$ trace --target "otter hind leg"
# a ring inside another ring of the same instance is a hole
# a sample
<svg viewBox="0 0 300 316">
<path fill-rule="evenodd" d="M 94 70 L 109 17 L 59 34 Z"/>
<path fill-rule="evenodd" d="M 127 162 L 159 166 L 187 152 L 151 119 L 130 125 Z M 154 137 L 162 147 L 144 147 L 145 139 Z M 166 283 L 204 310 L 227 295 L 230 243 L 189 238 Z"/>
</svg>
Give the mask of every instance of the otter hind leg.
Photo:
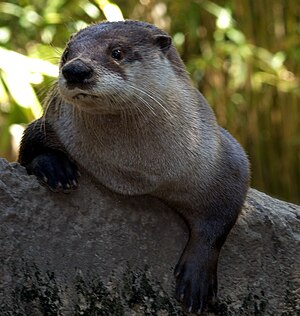
<svg viewBox="0 0 300 316">
<path fill-rule="evenodd" d="M 176 287 L 175 293 L 176 299 L 182 303 L 183 307 L 186 312 L 192 312 L 200 315 L 203 311 L 209 302 L 214 301 L 217 295 L 217 269 L 219 256 L 221 248 L 224 243 L 229 232 L 233 225 L 238 214 L 238 211 L 233 219 L 224 223 L 224 211 L 222 216 L 214 216 L 216 213 L 210 217 L 203 218 L 197 222 L 188 222 L 190 229 L 190 237 L 188 242 L 175 269 Z"/>
</svg>

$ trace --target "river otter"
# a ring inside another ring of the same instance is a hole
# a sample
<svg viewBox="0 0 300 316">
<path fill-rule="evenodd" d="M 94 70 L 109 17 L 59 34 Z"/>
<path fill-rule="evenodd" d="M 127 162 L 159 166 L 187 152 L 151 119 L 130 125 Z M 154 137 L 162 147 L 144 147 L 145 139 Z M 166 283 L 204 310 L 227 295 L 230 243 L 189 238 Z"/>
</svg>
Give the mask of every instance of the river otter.
<svg viewBox="0 0 300 316">
<path fill-rule="evenodd" d="M 122 22 L 104 22 L 90 26 L 80 31 L 70 39 L 61 58 L 59 79 L 48 96 L 43 117 L 29 125 L 24 133 L 20 148 L 19 162 L 53 190 L 62 191 L 75 188 L 77 184 L 77 165 L 91 174 L 105 186 L 115 192 L 127 195 L 150 195 L 159 198 L 181 214 L 189 226 L 190 232 L 189 240 L 175 269 L 176 283 L 176 298 L 181 301 L 185 310 L 189 312 L 201 313 L 206 304 L 217 292 L 217 266 L 220 250 L 236 220 L 244 202 L 249 183 L 249 165 L 246 155 L 235 139 L 217 124 L 214 114 L 204 98 L 191 84 L 183 63 L 175 49 L 168 34 L 148 23 L 127 20 Z"/>
</svg>

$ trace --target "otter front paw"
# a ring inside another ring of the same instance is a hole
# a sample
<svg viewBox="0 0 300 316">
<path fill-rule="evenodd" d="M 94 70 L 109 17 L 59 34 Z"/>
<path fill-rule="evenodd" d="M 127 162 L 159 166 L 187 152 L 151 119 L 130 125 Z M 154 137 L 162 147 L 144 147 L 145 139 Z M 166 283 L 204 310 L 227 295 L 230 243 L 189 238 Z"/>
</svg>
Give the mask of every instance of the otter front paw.
<svg viewBox="0 0 300 316">
<path fill-rule="evenodd" d="M 191 312 L 200 315 L 203 311 L 209 301 L 216 298 L 217 292 L 217 258 L 207 258 L 207 253 L 202 252 L 203 256 L 199 253 L 196 255 L 192 252 L 185 251 L 175 269 L 176 285 L 176 299 L 181 302 L 185 311 L 190 313 Z"/>
<path fill-rule="evenodd" d="M 68 159 L 68 158 L 64 153 L 58 152 L 53 152 L 49 153 L 45 153 L 37 156 L 31 163 L 26 166 L 27 171 L 31 174 L 35 175 L 41 183 L 47 185 L 52 191 L 57 192 L 61 191 L 66 193 L 72 190 L 77 188 L 78 184 L 78 180 L 79 173 L 76 165 Z"/>
</svg>

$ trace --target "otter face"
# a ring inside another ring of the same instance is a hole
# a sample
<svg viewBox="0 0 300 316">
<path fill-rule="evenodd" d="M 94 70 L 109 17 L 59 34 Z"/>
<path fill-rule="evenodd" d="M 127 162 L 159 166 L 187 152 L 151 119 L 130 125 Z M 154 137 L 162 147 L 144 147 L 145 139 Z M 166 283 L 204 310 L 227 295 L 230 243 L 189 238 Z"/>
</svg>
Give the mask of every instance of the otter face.
<svg viewBox="0 0 300 316">
<path fill-rule="evenodd" d="M 152 25 L 143 22 L 133 21 L 123 22 L 106 22 L 90 26 L 80 31 L 71 38 L 62 56 L 60 64 L 59 89 L 62 98 L 84 111 L 94 113 L 118 113 L 126 108 L 132 111 L 134 107 L 147 105 L 147 99 L 152 100 L 156 99 L 154 91 L 165 89 L 174 76 L 172 69 L 172 60 L 180 61 L 176 66 L 177 72 L 180 66 L 184 72 L 184 67 L 174 48 L 171 44 L 171 38 L 164 32 Z"/>
</svg>

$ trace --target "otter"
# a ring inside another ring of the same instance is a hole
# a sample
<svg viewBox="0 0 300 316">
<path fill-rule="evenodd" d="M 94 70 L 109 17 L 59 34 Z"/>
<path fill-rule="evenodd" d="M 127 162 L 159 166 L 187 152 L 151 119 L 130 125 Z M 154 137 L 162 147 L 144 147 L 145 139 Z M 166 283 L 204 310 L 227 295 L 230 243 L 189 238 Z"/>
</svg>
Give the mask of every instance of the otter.
<svg viewBox="0 0 300 316">
<path fill-rule="evenodd" d="M 60 60 L 59 79 L 50 92 L 46 102 L 43 116 L 29 125 L 25 131 L 20 145 L 19 162 L 52 190 L 65 192 L 76 188 L 78 184 L 78 170 L 88 173 L 109 189 L 122 195 L 150 195 L 156 197 L 181 214 L 189 228 L 189 239 L 174 272 L 176 280 L 175 295 L 186 311 L 200 314 L 217 293 L 217 267 L 220 250 L 236 220 L 243 205 L 249 185 L 249 163 L 246 155 L 237 141 L 225 130 L 218 125 L 212 110 L 203 96 L 192 84 L 184 65 L 175 48 L 169 35 L 153 25 L 138 21 L 127 20 L 120 22 L 104 22 L 88 26 L 70 38 Z"/>
</svg>

